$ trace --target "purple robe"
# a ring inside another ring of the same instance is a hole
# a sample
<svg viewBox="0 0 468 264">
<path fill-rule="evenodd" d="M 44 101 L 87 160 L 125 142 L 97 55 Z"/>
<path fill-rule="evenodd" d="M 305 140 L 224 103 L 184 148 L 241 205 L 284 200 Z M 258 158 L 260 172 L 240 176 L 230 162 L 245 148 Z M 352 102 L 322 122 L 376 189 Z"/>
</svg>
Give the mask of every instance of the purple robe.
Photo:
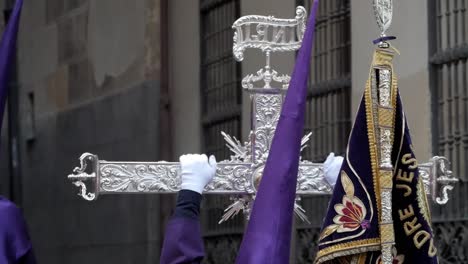
<svg viewBox="0 0 468 264">
<path fill-rule="evenodd" d="M 190 264 L 201 263 L 204 256 L 204 248 L 200 230 L 200 225 L 199 220 L 186 217 L 175 217 L 170 220 L 166 229 L 163 247 L 160 262 L 162 264 Z"/>
<path fill-rule="evenodd" d="M 27 231 L 27 227 L 25 221 L 19 208 L 7 199 L 0 197 L 0 264 L 36 264 L 32 249 L 32 245 Z"/>
</svg>

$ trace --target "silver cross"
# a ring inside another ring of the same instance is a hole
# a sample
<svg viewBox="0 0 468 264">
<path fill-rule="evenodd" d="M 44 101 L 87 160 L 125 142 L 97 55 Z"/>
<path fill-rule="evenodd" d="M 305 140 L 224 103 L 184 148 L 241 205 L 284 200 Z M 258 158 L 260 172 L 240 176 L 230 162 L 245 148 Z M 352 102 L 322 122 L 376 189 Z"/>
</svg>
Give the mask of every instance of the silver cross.
<svg viewBox="0 0 468 264">
<path fill-rule="evenodd" d="M 278 120 L 285 92 L 291 78 L 285 74 L 281 75 L 270 66 L 270 54 L 274 52 L 294 51 L 299 49 L 305 31 L 307 14 L 305 8 L 298 6 L 295 19 L 280 19 L 270 16 L 258 16 L 254 15 L 241 17 L 233 23 L 234 35 L 233 53 L 236 59 L 242 62 L 244 49 L 253 48 L 262 50 L 266 56 L 266 66 L 255 73 L 245 76 L 241 86 L 250 94 L 252 109 L 252 129 L 247 142 L 242 143 L 237 139 L 222 132 L 227 146 L 233 153 L 230 159 L 218 163 L 216 174 L 212 182 L 205 189 L 206 193 L 231 195 L 233 202 L 226 210 L 220 222 L 225 221 L 241 211 L 248 217 L 269 151 Z M 80 158 L 80 167 L 75 168 L 68 178 L 80 189 L 79 196 L 90 201 L 97 199 L 98 195 L 107 194 L 148 193 L 175 193 L 181 189 L 180 163 L 163 161 L 148 162 L 105 161 L 90 153 L 83 153 Z M 434 157 L 429 162 L 420 165 L 420 174 L 424 180 L 426 191 L 437 204 L 446 204 L 449 198 L 448 192 L 457 180 L 448 168 L 449 162 L 443 157 Z M 297 192 L 297 197 L 315 195 L 331 194 L 332 188 L 324 178 L 323 164 L 300 159 Z M 304 210 L 296 203 L 295 212 L 303 220 L 307 220 Z M 302 141 L 302 150 L 306 147 L 311 135 L 307 134 Z M 264 85 L 256 85 L 261 80 Z"/>
</svg>

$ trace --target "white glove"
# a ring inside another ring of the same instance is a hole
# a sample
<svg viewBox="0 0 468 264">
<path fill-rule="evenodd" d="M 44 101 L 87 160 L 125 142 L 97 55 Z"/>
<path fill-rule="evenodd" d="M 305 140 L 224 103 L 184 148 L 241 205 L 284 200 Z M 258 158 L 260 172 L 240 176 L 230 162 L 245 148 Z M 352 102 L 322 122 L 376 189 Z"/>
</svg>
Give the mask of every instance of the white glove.
<svg viewBox="0 0 468 264">
<path fill-rule="evenodd" d="M 186 155 L 182 155 L 179 159 L 181 164 L 181 176 L 182 180 L 181 189 L 190 190 L 202 194 L 205 187 L 213 178 L 215 174 L 217 165 L 215 157 L 212 154 L 209 159 L 209 161 L 205 154 L 201 155 L 197 154 L 190 154 Z"/>
<path fill-rule="evenodd" d="M 325 162 L 324 163 L 324 174 L 325 178 L 330 185 L 334 188 L 336 182 L 339 175 L 344 158 L 341 156 L 336 156 L 333 152 L 328 155 L 328 156 Z"/>
</svg>

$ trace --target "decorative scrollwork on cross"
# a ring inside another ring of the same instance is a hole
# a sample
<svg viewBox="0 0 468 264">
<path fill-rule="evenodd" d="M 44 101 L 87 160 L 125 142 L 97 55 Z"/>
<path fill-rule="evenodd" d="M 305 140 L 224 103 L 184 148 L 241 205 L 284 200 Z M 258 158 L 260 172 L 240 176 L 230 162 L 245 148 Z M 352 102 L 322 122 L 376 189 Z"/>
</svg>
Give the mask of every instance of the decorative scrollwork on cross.
<svg viewBox="0 0 468 264">
<path fill-rule="evenodd" d="M 307 12 L 305 8 L 299 5 L 296 10 L 296 17 L 293 19 L 282 19 L 271 16 L 250 15 L 241 17 L 233 23 L 232 29 L 235 29 L 234 36 L 233 52 L 236 60 L 241 61 L 244 59 L 244 51 L 248 48 L 253 48 L 260 49 L 265 52 L 268 51 L 273 52 L 294 51 L 301 47 L 301 42 L 305 32 Z"/>
<path fill-rule="evenodd" d="M 79 191 L 78 195 L 84 199 L 89 201 L 96 200 L 98 191 L 97 186 L 98 181 L 96 171 L 97 173 L 97 168 L 99 160 L 97 156 L 90 153 L 83 153 L 79 159 L 80 163 L 80 167 L 75 167 L 72 174 L 68 175 L 68 179 L 72 180 L 73 184 L 78 187 L 80 191 Z M 90 181 L 94 188 L 94 191 L 89 191 L 86 184 L 86 183 Z M 87 173 L 86 171 L 88 168 L 88 164 L 91 165 L 91 173 Z"/>
<path fill-rule="evenodd" d="M 296 17 L 293 19 L 281 19 L 270 16 L 264 16 L 252 15 L 239 18 L 232 26 L 235 30 L 234 35 L 233 53 L 236 60 L 241 61 L 244 59 L 244 51 L 248 48 L 255 48 L 265 52 L 266 58 L 266 65 L 263 69 L 258 70 L 256 74 L 250 74 L 244 77 L 242 81 L 242 88 L 249 90 L 255 90 L 255 82 L 264 81 L 263 89 L 268 89 L 272 88 L 272 82 L 277 82 L 281 84 L 281 89 L 287 89 L 290 80 L 290 76 L 286 74 L 280 74 L 270 66 L 270 57 L 272 52 L 294 51 L 300 48 L 302 39 L 305 33 L 307 12 L 304 7 L 300 6 L 296 10 Z"/>
<path fill-rule="evenodd" d="M 447 203 L 449 199 L 449 191 L 452 191 L 456 183 L 458 183 L 459 179 L 453 176 L 453 172 L 449 169 L 450 163 L 447 158 L 443 157 L 436 156 L 432 158 L 433 171 L 436 171 L 437 178 L 433 179 L 432 187 L 433 187 L 432 193 L 433 195 L 433 199 L 437 204 L 442 205 Z"/>
</svg>

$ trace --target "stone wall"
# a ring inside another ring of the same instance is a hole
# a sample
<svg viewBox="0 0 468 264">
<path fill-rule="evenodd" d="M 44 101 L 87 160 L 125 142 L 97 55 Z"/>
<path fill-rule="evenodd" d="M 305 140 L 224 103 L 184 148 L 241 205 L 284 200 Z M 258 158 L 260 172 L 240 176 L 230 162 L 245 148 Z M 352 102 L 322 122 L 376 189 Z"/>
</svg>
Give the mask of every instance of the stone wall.
<svg viewBox="0 0 468 264">
<path fill-rule="evenodd" d="M 159 227 L 159 198 L 155 196 L 102 196 L 95 202 L 86 202 L 77 196 L 77 189 L 65 178 L 78 163 L 78 158 L 84 151 L 98 154 L 101 159 L 158 160 L 158 125 L 160 78 L 160 0 L 101 0 L 97 1 L 79 0 L 37 0 L 24 2 L 18 45 L 18 77 L 20 93 L 20 110 L 22 126 L 22 167 L 23 207 L 39 263 L 157 263 L 160 245 Z M 8 175 L 6 148 L 6 134 L 4 129 L 2 140 L 0 174 Z M 0 182 L 8 181 L 7 177 L 2 177 Z"/>
</svg>

